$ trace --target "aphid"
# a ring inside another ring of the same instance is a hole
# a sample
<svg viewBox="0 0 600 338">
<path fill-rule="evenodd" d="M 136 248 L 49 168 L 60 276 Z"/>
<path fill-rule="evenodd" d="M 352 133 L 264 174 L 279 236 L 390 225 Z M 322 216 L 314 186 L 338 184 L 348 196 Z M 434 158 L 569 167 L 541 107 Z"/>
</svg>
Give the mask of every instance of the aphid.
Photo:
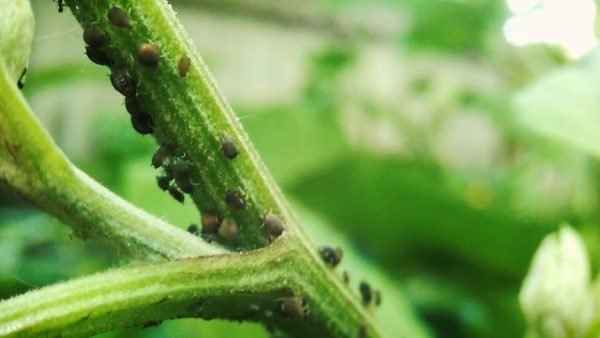
<svg viewBox="0 0 600 338">
<path fill-rule="evenodd" d="M 239 151 L 237 145 L 233 139 L 227 135 L 226 134 L 222 134 L 220 138 L 221 138 L 221 149 L 223 153 L 226 157 L 230 159 L 234 159 L 239 153 Z"/>
<path fill-rule="evenodd" d="M 125 100 L 125 105 L 127 112 L 131 115 L 138 115 L 143 114 L 143 112 L 140 107 L 139 102 L 135 96 L 130 96 L 132 97 L 126 97 Z"/>
<path fill-rule="evenodd" d="M 281 306 L 281 310 L 284 315 L 291 317 L 303 317 L 305 312 L 303 298 L 296 296 L 292 296 L 284 299 Z"/>
<path fill-rule="evenodd" d="M 364 306 L 370 304 L 371 300 L 372 300 L 373 294 L 372 290 L 369 284 L 363 281 L 361 281 L 359 285 L 359 289 L 363 302 Z"/>
<path fill-rule="evenodd" d="M 59 0 L 57 1 L 58 7 L 58 12 L 61 13 L 64 11 L 64 5 L 63 0 Z"/>
<path fill-rule="evenodd" d="M 348 272 L 347 271 L 343 271 L 342 276 L 344 283 L 348 284 L 350 280 L 350 277 Z"/>
<path fill-rule="evenodd" d="M 163 163 L 165 156 L 164 152 L 164 148 L 161 146 L 159 146 L 159 147 L 154 153 L 151 160 L 151 165 L 155 168 L 157 169 L 161 167 Z"/>
<path fill-rule="evenodd" d="M 361 324 L 359 327 L 358 332 L 358 337 L 361 338 L 366 338 L 367 336 L 367 328 L 365 324 Z"/>
<path fill-rule="evenodd" d="M 110 80 L 114 88 L 120 93 L 126 97 L 129 98 L 135 97 L 136 91 L 136 83 L 132 76 L 124 69 L 112 69 L 110 76 Z"/>
<path fill-rule="evenodd" d="M 180 190 L 188 194 L 193 192 L 193 186 L 189 180 L 189 176 L 185 175 L 178 174 L 176 173 L 175 177 L 175 181 Z"/>
<path fill-rule="evenodd" d="M 102 30 L 96 25 L 92 25 L 87 27 L 86 27 L 83 33 L 83 39 L 85 43 L 89 46 L 93 48 L 101 48 L 106 44 L 107 40 L 106 36 Z"/>
<path fill-rule="evenodd" d="M 192 234 L 197 234 L 199 229 L 198 230 L 198 226 L 195 224 L 190 224 L 187 229 L 188 232 Z"/>
<path fill-rule="evenodd" d="M 224 218 L 219 228 L 218 233 L 223 237 L 231 241 L 236 239 L 237 238 L 239 234 L 239 230 L 237 224 L 235 220 L 231 218 Z"/>
<path fill-rule="evenodd" d="M 382 301 L 381 291 L 377 290 L 374 293 L 374 303 L 376 306 L 380 306 Z"/>
<path fill-rule="evenodd" d="M 321 246 L 319 249 L 319 253 L 324 262 L 328 264 L 333 267 L 335 267 L 341 262 L 342 256 L 342 250 L 339 248 L 333 249 L 332 247 L 328 246 Z"/>
<path fill-rule="evenodd" d="M 218 231 L 219 227 L 219 222 L 218 217 L 216 213 L 212 211 L 206 211 L 202 213 L 201 217 L 202 231 L 205 233 L 215 233 Z"/>
<path fill-rule="evenodd" d="M 17 85 L 19 89 L 22 89 L 24 86 L 24 80 L 27 70 L 27 68 L 25 67 L 22 72 L 17 82 Z"/>
<path fill-rule="evenodd" d="M 104 52 L 98 49 L 88 46 L 86 46 L 86 54 L 91 61 L 99 65 L 106 66 L 110 66 L 113 62 L 108 55 Z"/>
<path fill-rule="evenodd" d="M 226 192 L 225 200 L 226 204 L 231 208 L 235 210 L 243 210 L 247 207 L 245 198 L 243 194 L 239 191 L 237 190 L 230 190 Z"/>
<path fill-rule="evenodd" d="M 132 27 L 132 26 L 129 19 L 129 15 L 122 9 L 118 7 L 112 7 L 107 13 L 107 17 L 113 26 L 120 28 L 126 28 L 128 29 Z"/>
<path fill-rule="evenodd" d="M 175 174 L 183 175 L 187 175 L 188 174 L 190 169 L 190 165 L 189 161 L 183 159 L 183 158 L 179 157 L 174 159 L 172 164 L 172 168 L 175 172 Z"/>
<path fill-rule="evenodd" d="M 137 51 L 137 58 L 140 63 L 148 67 L 154 68 L 158 66 L 160 57 L 159 49 L 155 45 L 148 43 L 144 43 L 139 45 Z"/>
<path fill-rule="evenodd" d="M 174 186 L 170 186 L 168 189 L 169 194 L 176 200 L 181 203 L 183 204 L 184 202 L 185 197 L 184 197 L 183 193 Z"/>
<path fill-rule="evenodd" d="M 131 118 L 131 122 L 134 129 L 139 133 L 143 135 L 149 134 L 153 132 L 152 121 L 150 116 L 146 114 L 143 114 L 139 115 L 132 115 Z"/>
<path fill-rule="evenodd" d="M 271 236 L 277 237 L 281 235 L 285 229 L 281 220 L 277 215 L 270 213 L 268 213 L 264 218 L 264 226 L 268 234 Z"/>
<path fill-rule="evenodd" d="M 180 77 L 185 77 L 187 74 L 190 68 L 191 64 L 191 59 L 185 55 L 181 57 L 178 63 L 178 70 Z"/>
<path fill-rule="evenodd" d="M 170 182 L 172 178 L 167 176 L 156 176 L 157 184 L 161 190 L 165 191 L 168 189 L 169 189 Z"/>
</svg>

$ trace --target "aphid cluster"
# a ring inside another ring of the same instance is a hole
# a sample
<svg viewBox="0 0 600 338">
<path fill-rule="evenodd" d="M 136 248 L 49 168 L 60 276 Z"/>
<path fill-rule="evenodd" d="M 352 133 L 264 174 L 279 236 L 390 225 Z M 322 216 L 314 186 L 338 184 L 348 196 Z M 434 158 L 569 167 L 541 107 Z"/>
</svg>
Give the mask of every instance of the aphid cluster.
<svg viewBox="0 0 600 338">
<path fill-rule="evenodd" d="M 239 228 L 236 221 L 232 218 L 226 217 L 221 220 L 214 211 L 204 211 L 201 216 L 201 222 L 202 228 L 199 233 L 202 238 L 209 242 L 215 241 L 218 235 L 231 242 L 236 240 L 239 236 Z M 198 234 L 198 230 L 196 227 L 194 234 Z"/>
<path fill-rule="evenodd" d="M 184 193 L 193 193 L 193 187 L 191 175 L 191 165 L 183 156 L 176 153 L 175 148 L 167 144 L 159 146 L 159 147 L 152 156 L 151 165 L 155 168 L 163 168 L 164 174 L 157 177 L 157 184 L 161 190 L 168 191 L 171 196 L 179 202 L 183 203 L 185 198 Z"/>
<path fill-rule="evenodd" d="M 336 248 L 335 249 L 329 246 L 321 246 L 319 249 L 319 253 L 324 262 L 332 267 L 336 267 L 341 261 L 343 254 L 343 253 L 340 247 Z"/>
<path fill-rule="evenodd" d="M 372 301 L 375 306 L 380 306 L 382 301 L 382 296 L 380 290 L 373 290 L 370 285 L 366 281 L 362 281 L 359 285 L 359 291 L 361 295 L 362 301 L 365 306 L 371 305 Z"/>
</svg>

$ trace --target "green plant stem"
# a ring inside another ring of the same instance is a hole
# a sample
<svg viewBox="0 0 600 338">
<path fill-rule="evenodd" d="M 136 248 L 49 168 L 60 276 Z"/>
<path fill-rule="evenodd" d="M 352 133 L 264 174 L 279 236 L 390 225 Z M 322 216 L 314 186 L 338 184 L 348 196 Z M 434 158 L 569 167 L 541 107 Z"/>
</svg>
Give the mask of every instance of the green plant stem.
<svg viewBox="0 0 600 338">
<path fill-rule="evenodd" d="M 114 247 L 120 252 L 136 258 L 147 260 L 198 256 L 224 252 L 223 250 L 209 245 L 197 238 L 133 206 L 114 194 L 74 167 L 57 147 L 34 116 L 17 87 L 7 75 L 5 65 L 0 61 L 0 142 L 0 183 L 16 192 L 72 227 L 76 235 L 84 239 L 89 237 L 98 239 Z"/>
<path fill-rule="evenodd" d="M 353 337 L 358 335 L 355 313 L 344 308 L 349 305 L 336 291 L 337 285 L 323 284 L 311 269 L 312 262 L 305 260 L 297 253 L 298 243 L 284 236 L 268 248 L 249 252 L 170 261 L 116 269 L 33 291 L 0 303 L 0 335 L 24 337 L 45 336 L 87 336 L 121 327 L 154 325 L 165 319 L 192 317 L 210 319 L 218 317 L 234 320 L 249 320 L 262 322 L 297 337 Z M 307 313 L 302 316 L 292 316 L 284 314 L 281 309 L 282 299 L 294 295 L 304 296 Z M 370 337 L 380 336 L 380 332 L 368 331 Z"/>
</svg>

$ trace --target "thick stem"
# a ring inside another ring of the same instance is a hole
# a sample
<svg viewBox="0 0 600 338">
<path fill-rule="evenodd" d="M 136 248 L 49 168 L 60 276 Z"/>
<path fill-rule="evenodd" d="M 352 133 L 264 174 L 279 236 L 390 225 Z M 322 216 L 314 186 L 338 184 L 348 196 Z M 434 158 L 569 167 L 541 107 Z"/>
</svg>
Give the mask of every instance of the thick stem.
<svg viewBox="0 0 600 338">
<path fill-rule="evenodd" d="M 4 65 L 0 61 L 0 142 L 0 184 L 8 187 L 72 227 L 75 234 L 84 239 L 90 237 L 100 240 L 131 256 L 146 260 L 197 256 L 224 252 L 223 250 L 209 245 L 195 237 L 133 206 L 103 187 L 73 166 L 56 146 L 32 113 L 17 87 L 7 75 Z"/>
</svg>

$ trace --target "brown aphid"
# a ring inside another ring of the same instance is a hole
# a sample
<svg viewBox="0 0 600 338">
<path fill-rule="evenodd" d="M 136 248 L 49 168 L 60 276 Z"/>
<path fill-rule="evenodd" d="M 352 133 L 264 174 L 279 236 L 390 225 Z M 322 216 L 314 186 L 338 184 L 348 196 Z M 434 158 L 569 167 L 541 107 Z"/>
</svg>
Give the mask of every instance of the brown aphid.
<svg viewBox="0 0 600 338">
<path fill-rule="evenodd" d="M 111 83 L 116 90 L 127 98 L 131 98 L 135 97 L 136 93 L 136 83 L 132 76 L 124 69 L 113 69 L 110 75 L 110 79 Z"/>
<path fill-rule="evenodd" d="M 90 60 L 96 64 L 104 66 L 109 66 L 113 64 L 113 62 L 108 55 L 104 52 L 98 49 L 88 46 L 86 46 L 86 54 Z"/>
<path fill-rule="evenodd" d="M 322 246 L 318 249 L 320 255 L 324 262 L 333 267 L 335 267 L 341 262 L 342 256 L 342 250 L 339 248 L 333 249 L 332 247 L 328 246 Z"/>
<path fill-rule="evenodd" d="M 222 134 L 220 138 L 221 138 L 221 149 L 223 153 L 226 157 L 230 159 L 234 159 L 239 153 L 239 151 L 236 143 L 232 138 L 225 134 Z"/>
<path fill-rule="evenodd" d="M 382 299 L 381 292 L 379 290 L 375 290 L 374 293 L 374 303 L 376 306 L 380 306 L 382 301 Z"/>
<path fill-rule="evenodd" d="M 129 16 L 124 10 L 118 7 L 111 7 L 107 13 L 107 18 L 111 23 L 114 26 L 119 28 L 123 28 L 130 29 L 132 26 L 130 21 Z"/>
<path fill-rule="evenodd" d="M 272 213 L 268 213 L 264 218 L 264 227 L 266 231 L 270 236 L 277 237 L 281 235 L 285 229 L 281 220 L 278 216 Z"/>
<path fill-rule="evenodd" d="M 132 115 L 131 118 L 131 122 L 134 129 L 139 133 L 143 135 L 149 134 L 153 132 L 152 121 L 150 115 L 144 114 L 140 114 L 142 115 Z"/>
<path fill-rule="evenodd" d="M 373 293 L 371 288 L 369 284 L 367 282 L 361 281 L 359 285 L 359 289 L 362 299 L 364 305 L 366 305 L 370 304 L 373 297 Z"/>
<path fill-rule="evenodd" d="M 157 184 L 161 190 L 165 191 L 169 189 L 170 183 L 170 182 L 172 179 L 171 177 L 165 176 L 156 176 Z"/>
<path fill-rule="evenodd" d="M 226 192 L 225 200 L 226 204 L 231 208 L 235 210 L 245 210 L 247 206 L 246 201 L 244 196 L 240 191 L 236 190 L 230 190 Z"/>
<path fill-rule="evenodd" d="M 231 241 L 236 240 L 239 235 L 239 229 L 237 224 L 235 220 L 231 218 L 224 218 L 220 225 L 218 232 L 221 236 Z"/>
<path fill-rule="evenodd" d="M 281 306 L 281 311 L 285 316 L 294 317 L 303 317 L 305 313 L 303 298 L 296 296 L 292 296 L 284 299 Z"/>
<path fill-rule="evenodd" d="M 89 46 L 93 48 L 101 48 L 107 43 L 107 39 L 104 33 L 99 27 L 95 25 L 90 26 L 86 27 L 83 33 L 83 39 L 85 43 Z"/>
<path fill-rule="evenodd" d="M 218 217 L 216 213 L 212 211 L 206 211 L 202 213 L 201 217 L 202 231 L 205 233 L 215 233 L 218 231 L 219 227 L 219 222 Z"/>
<path fill-rule="evenodd" d="M 176 200 L 181 203 L 183 204 L 185 198 L 183 193 L 174 186 L 170 186 L 168 189 L 169 194 Z"/>
<path fill-rule="evenodd" d="M 367 326 L 365 324 L 361 324 L 359 327 L 358 332 L 358 337 L 361 338 L 366 338 L 367 336 Z"/>
<path fill-rule="evenodd" d="M 188 57 L 184 55 L 179 59 L 178 66 L 178 72 L 180 76 L 181 77 L 185 77 L 187 74 L 191 66 L 191 59 Z"/>
<path fill-rule="evenodd" d="M 150 43 L 144 43 L 139 45 L 137 49 L 137 60 L 142 64 L 146 66 L 151 68 L 155 68 L 159 65 L 160 55 L 158 48 L 154 45 Z"/>
</svg>

